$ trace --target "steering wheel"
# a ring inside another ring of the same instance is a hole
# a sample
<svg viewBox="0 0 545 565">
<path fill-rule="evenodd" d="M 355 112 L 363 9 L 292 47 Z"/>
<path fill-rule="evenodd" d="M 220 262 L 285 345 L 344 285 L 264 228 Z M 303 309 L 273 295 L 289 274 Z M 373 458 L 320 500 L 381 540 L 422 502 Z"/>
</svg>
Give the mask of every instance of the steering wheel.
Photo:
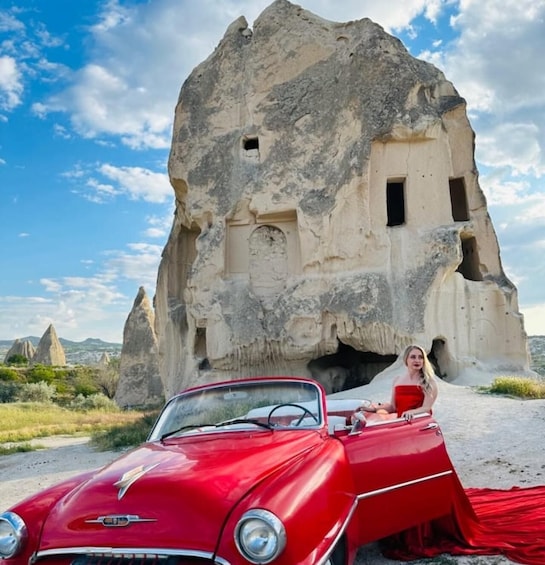
<svg viewBox="0 0 545 565">
<path fill-rule="evenodd" d="M 293 426 L 300 426 L 305 416 L 310 416 L 315 422 L 317 424 L 319 423 L 318 419 L 315 414 L 314 414 L 309 410 L 303 406 L 296 404 L 288 403 L 284 403 L 276 406 L 270 411 L 268 416 L 267 423 L 270 425 L 275 425 L 271 423 L 271 418 L 275 411 L 282 407 L 292 407 L 300 409 L 302 412 L 302 414 Z"/>
</svg>

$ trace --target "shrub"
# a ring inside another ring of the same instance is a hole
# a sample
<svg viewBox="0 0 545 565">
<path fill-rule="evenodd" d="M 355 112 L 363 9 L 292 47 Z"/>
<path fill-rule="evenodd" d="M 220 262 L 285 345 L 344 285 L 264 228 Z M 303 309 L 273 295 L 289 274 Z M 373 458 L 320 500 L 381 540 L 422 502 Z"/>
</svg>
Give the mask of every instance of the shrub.
<svg viewBox="0 0 545 565">
<path fill-rule="evenodd" d="M 43 381 L 47 383 L 51 383 L 55 378 L 56 374 L 53 368 L 38 364 L 30 369 L 27 374 L 27 380 L 31 383 L 38 383 Z"/>
<path fill-rule="evenodd" d="M 146 414 L 137 420 L 123 425 L 115 426 L 108 430 L 93 433 L 91 443 L 100 450 L 118 450 L 136 446 L 144 442 L 149 434 L 158 416 L 160 411 L 154 411 Z"/>
<path fill-rule="evenodd" d="M 48 382 L 40 381 L 42 382 L 28 383 L 21 386 L 18 395 L 18 400 L 25 402 L 32 402 L 51 403 L 56 393 L 56 390 L 54 386 L 47 383 Z"/>
<path fill-rule="evenodd" d="M 106 411 L 119 411 L 119 408 L 115 402 L 101 393 L 97 393 L 85 397 L 83 394 L 78 394 L 68 405 L 68 409 L 79 411 L 99 410 Z"/>
<path fill-rule="evenodd" d="M 492 393 L 511 395 L 522 398 L 534 399 L 545 398 L 545 381 L 538 379 L 514 377 L 499 377 L 494 380 L 491 386 L 488 390 Z"/>
<path fill-rule="evenodd" d="M 14 382 L 6 382 L 0 381 L 0 403 L 9 403 L 14 402 L 18 399 L 20 388 L 23 386 Z"/>
<path fill-rule="evenodd" d="M 11 355 L 6 361 L 6 364 L 11 365 L 28 365 L 29 360 L 24 355 L 20 354 L 13 354 L 15 355 Z"/>
<path fill-rule="evenodd" d="M 6 367 L 0 367 L 0 381 L 16 381 L 19 379 L 19 375 L 17 371 L 13 369 Z"/>
</svg>

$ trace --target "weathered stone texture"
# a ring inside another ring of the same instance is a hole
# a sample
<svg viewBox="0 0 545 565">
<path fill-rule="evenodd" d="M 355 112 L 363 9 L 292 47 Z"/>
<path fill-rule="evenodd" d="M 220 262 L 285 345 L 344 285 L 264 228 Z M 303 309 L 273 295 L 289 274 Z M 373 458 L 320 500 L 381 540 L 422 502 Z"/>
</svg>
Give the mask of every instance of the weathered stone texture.
<svg viewBox="0 0 545 565">
<path fill-rule="evenodd" d="M 421 342 L 431 354 L 441 376 L 460 383 L 477 367 L 528 370 L 526 339 L 515 288 L 502 270 L 496 237 L 479 184 L 474 157 L 474 134 L 467 119 L 465 102 L 439 69 L 410 55 L 400 41 L 368 19 L 346 23 L 328 22 L 284 0 L 277 0 L 261 14 L 250 31 L 243 16 L 231 24 L 215 51 L 192 72 L 182 87 L 176 108 L 169 171 L 176 198 L 175 221 L 160 265 L 156 298 L 156 322 L 162 378 L 167 395 L 196 382 L 246 374 L 324 374 L 336 382 L 327 389 L 369 381 L 371 364 L 376 372 L 390 364 L 409 342 Z"/>
<path fill-rule="evenodd" d="M 35 353 L 32 359 L 32 364 L 38 364 L 56 366 L 66 366 L 66 359 L 64 349 L 57 336 L 56 330 L 51 323 L 41 338 L 39 342 Z"/>
<path fill-rule="evenodd" d="M 118 385 L 115 397 L 117 404 L 123 407 L 132 406 L 147 406 L 161 404 L 164 400 L 162 381 L 159 374 L 157 341 L 154 329 L 154 313 L 144 288 L 140 287 L 134 302 L 133 307 L 125 323 L 122 349 L 120 359 L 120 372 Z"/>
<path fill-rule="evenodd" d="M 25 357 L 30 362 L 35 354 L 35 348 L 30 340 L 24 340 L 16 339 L 6 354 L 4 360 L 4 364 L 14 355 L 21 355 Z"/>
</svg>

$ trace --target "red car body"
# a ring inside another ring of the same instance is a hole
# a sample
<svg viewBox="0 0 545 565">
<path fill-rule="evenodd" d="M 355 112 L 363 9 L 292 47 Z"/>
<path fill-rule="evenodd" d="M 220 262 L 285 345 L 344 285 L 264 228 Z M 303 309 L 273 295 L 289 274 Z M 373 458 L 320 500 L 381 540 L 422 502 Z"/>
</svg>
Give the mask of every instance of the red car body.
<svg viewBox="0 0 545 565">
<path fill-rule="evenodd" d="M 414 418 L 411 422 L 397 418 L 352 424 L 352 415 L 363 399 L 343 400 L 327 399 L 320 385 L 309 379 L 286 377 L 262 377 L 207 385 L 186 391 L 168 401 L 147 442 L 99 470 L 75 477 L 27 499 L 0 516 L 0 554 L 5 565 L 130 565 L 184 565 L 270 563 L 274 565 L 352 565 L 358 547 L 451 511 L 453 471 L 439 426 L 429 414 Z"/>
</svg>

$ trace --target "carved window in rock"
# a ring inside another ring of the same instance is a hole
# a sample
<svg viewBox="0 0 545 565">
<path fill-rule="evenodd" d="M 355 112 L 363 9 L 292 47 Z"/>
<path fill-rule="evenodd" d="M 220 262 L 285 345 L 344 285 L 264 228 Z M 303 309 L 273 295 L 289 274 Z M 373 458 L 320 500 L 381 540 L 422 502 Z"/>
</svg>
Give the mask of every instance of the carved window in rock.
<svg viewBox="0 0 545 565">
<path fill-rule="evenodd" d="M 462 257 L 462 261 L 458 267 L 457 270 L 465 279 L 475 281 L 482 281 L 483 277 L 480 268 L 480 262 L 478 252 L 477 241 L 475 237 L 466 237 L 461 239 Z"/>
<path fill-rule="evenodd" d="M 253 292 L 261 299 L 266 301 L 279 295 L 284 289 L 288 273 L 288 256 L 286 235 L 278 228 L 268 225 L 262 225 L 254 230 L 249 239 L 249 274 L 250 282 Z"/>
<path fill-rule="evenodd" d="M 450 199 L 453 219 L 455 222 L 460 221 L 469 221 L 469 214 L 465 182 L 463 178 L 455 178 L 449 180 Z"/>
<path fill-rule="evenodd" d="M 403 180 L 392 180 L 387 182 L 386 190 L 387 210 L 387 226 L 391 227 L 405 224 L 405 184 Z"/>
<path fill-rule="evenodd" d="M 243 154 L 244 158 L 252 160 L 259 160 L 259 138 L 254 135 L 245 135 L 242 139 L 242 144 Z"/>
</svg>

